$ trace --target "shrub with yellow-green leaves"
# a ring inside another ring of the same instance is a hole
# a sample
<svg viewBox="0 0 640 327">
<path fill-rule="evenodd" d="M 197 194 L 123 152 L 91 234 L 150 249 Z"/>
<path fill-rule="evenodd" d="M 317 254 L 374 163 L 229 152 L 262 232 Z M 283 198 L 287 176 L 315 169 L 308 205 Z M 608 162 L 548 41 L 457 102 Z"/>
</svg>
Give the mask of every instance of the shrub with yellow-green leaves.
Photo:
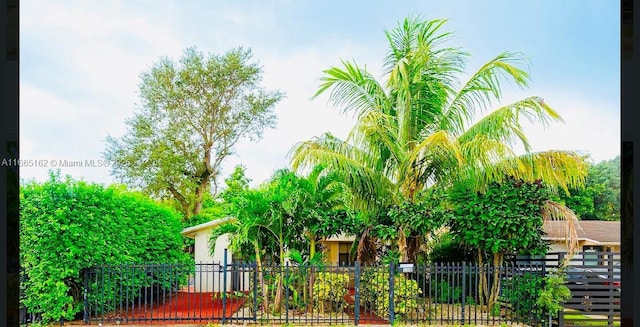
<svg viewBox="0 0 640 327">
<path fill-rule="evenodd" d="M 317 274 L 313 287 L 313 301 L 323 314 L 327 308 L 327 303 L 329 308 L 335 312 L 342 311 L 346 305 L 345 297 L 348 293 L 349 274 L 345 273 L 325 272 L 321 272 Z"/>
<path fill-rule="evenodd" d="M 389 314 L 389 296 L 390 292 L 389 271 L 380 271 L 378 272 L 365 272 L 362 276 L 362 300 L 373 307 L 377 315 L 386 319 Z M 422 292 L 415 280 L 408 279 L 401 274 L 394 276 L 394 292 L 393 296 L 394 306 L 394 314 L 399 315 L 409 315 L 415 311 L 418 307 L 417 298 Z"/>
</svg>

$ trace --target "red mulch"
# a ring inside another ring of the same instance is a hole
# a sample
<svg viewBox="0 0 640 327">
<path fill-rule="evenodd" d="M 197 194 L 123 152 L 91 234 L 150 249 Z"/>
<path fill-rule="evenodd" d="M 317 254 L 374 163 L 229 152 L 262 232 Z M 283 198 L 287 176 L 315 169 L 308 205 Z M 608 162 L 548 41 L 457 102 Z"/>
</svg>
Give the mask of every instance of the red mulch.
<svg viewBox="0 0 640 327">
<path fill-rule="evenodd" d="M 127 320 L 129 324 L 139 323 L 148 324 L 191 324 L 195 322 L 211 323 L 220 323 L 223 315 L 222 300 L 218 293 L 215 300 L 213 297 L 214 293 L 179 292 L 166 299 L 166 303 L 162 303 L 151 306 L 137 308 L 112 314 L 110 318 L 120 317 L 123 325 Z M 366 311 L 361 308 L 360 313 L 359 324 L 365 325 L 370 324 L 387 325 L 388 321 L 379 317 L 370 311 Z M 226 319 L 231 317 L 244 305 L 244 299 L 227 298 L 226 303 Z M 345 300 L 352 305 L 354 304 L 354 290 L 350 290 L 348 295 L 345 296 Z M 352 309 L 345 311 L 352 320 L 356 318 Z"/>
<path fill-rule="evenodd" d="M 366 325 L 367 324 L 386 325 L 389 323 L 387 320 L 383 319 L 376 315 L 370 310 L 365 310 L 361 307 L 360 311 L 359 316 L 358 324 L 362 324 Z M 345 300 L 351 305 L 354 305 L 355 301 L 354 302 L 355 289 L 350 289 L 348 294 L 345 296 Z M 355 319 L 355 315 L 352 309 L 347 312 L 352 320 Z"/>
<path fill-rule="evenodd" d="M 206 293 L 176 292 L 171 298 L 167 297 L 166 302 L 146 307 L 142 307 L 126 312 L 121 312 L 120 315 L 124 321 L 135 322 L 156 323 L 154 322 L 165 324 L 170 321 L 173 323 L 193 323 L 194 321 L 211 322 L 220 322 L 223 316 L 223 304 L 221 298 L 213 299 L 214 293 Z M 244 303 L 243 299 L 226 298 L 226 311 L 225 318 L 230 318 L 241 308 Z"/>
</svg>

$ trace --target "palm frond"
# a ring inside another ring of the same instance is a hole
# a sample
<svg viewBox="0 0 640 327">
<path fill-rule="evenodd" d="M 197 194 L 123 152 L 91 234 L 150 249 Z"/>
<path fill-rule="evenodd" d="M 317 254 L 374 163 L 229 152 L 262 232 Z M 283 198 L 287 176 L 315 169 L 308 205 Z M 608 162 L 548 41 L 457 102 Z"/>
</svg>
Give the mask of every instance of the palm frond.
<svg viewBox="0 0 640 327">
<path fill-rule="evenodd" d="M 549 106 L 539 97 L 530 97 L 525 99 L 500 108 L 494 111 L 470 127 L 457 138 L 462 144 L 478 135 L 483 135 L 488 138 L 500 141 L 510 146 L 514 146 L 517 139 L 524 147 L 525 151 L 529 152 L 531 147 L 519 119 L 522 117 L 533 123 L 541 123 L 545 128 L 553 121 L 562 122 L 562 119 L 558 113 Z"/>
<path fill-rule="evenodd" d="M 576 215 L 572 210 L 565 206 L 556 202 L 547 199 L 542 207 L 541 212 L 544 221 L 555 221 L 560 220 L 565 222 L 564 235 L 565 242 L 568 254 L 566 260 L 570 259 L 578 248 L 577 223 L 578 219 Z"/>
<path fill-rule="evenodd" d="M 523 61 L 522 55 L 518 53 L 503 52 L 485 64 L 475 73 L 471 77 L 464 85 L 453 97 L 444 111 L 443 119 L 440 123 L 440 128 L 449 129 L 454 131 L 461 132 L 466 124 L 472 119 L 476 109 L 486 110 L 491 103 L 493 99 L 500 99 L 502 95 L 501 80 L 507 80 L 512 81 L 521 88 L 527 86 L 529 76 L 527 72 L 515 66 L 515 64 Z"/>
<path fill-rule="evenodd" d="M 479 134 L 472 139 L 459 145 L 460 166 L 450 170 L 447 176 L 449 183 L 454 183 L 476 191 L 483 192 L 490 183 L 495 182 L 501 182 L 505 177 L 509 176 L 518 175 L 517 168 L 503 164 L 506 158 L 510 158 L 516 156 L 511 148 L 505 144 L 497 140 L 491 139 L 485 135 Z"/>
<path fill-rule="evenodd" d="M 552 150 L 550 151 L 539 152 L 522 155 L 502 162 L 505 165 L 519 168 L 515 170 L 519 175 L 514 175 L 514 177 L 529 181 L 542 180 L 553 192 L 557 192 L 561 189 L 569 195 L 569 189 L 578 189 L 584 186 L 588 166 L 583 157 L 572 151 L 566 151 Z"/>
<path fill-rule="evenodd" d="M 424 20 L 417 16 L 407 17 L 407 18 L 390 31 L 384 31 L 389 45 L 389 51 L 384 61 L 384 73 L 389 74 L 403 58 L 409 57 L 414 53 L 418 52 L 418 48 L 433 50 L 443 43 L 451 39 L 451 33 L 438 33 L 447 20 Z"/>
<path fill-rule="evenodd" d="M 330 135 L 296 144 L 290 153 L 293 169 L 298 170 L 320 163 L 326 164 L 329 169 L 343 172 L 344 181 L 357 199 L 355 205 L 366 210 L 371 210 L 381 205 L 380 201 L 393 201 L 393 198 L 389 198 L 389 194 L 394 194 L 393 185 L 381 171 L 369 168 L 375 165 L 375 158 L 371 158 L 369 153 L 356 148 Z"/>
<path fill-rule="evenodd" d="M 326 91 L 330 89 L 329 101 L 333 106 L 341 108 L 343 113 L 347 113 L 352 112 L 355 116 L 359 117 L 366 114 L 367 112 L 377 110 L 386 111 L 390 105 L 384 89 L 369 72 L 355 64 L 346 61 L 342 61 L 344 68 L 333 67 L 324 71 L 325 76 L 320 79 L 322 83 L 312 99 L 317 97 Z"/>
<path fill-rule="evenodd" d="M 358 120 L 348 136 L 346 141 L 361 149 L 366 149 L 373 156 L 378 159 L 376 164 L 369 168 L 381 170 L 386 174 L 389 174 L 389 169 L 399 162 L 403 160 L 405 150 L 401 148 L 397 140 L 397 125 L 395 119 L 391 116 L 378 111 L 370 111 Z"/>
<path fill-rule="evenodd" d="M 461 164 L 463 159 L 460 154 L 457 143 L 447 131 L 438 131 L 427 137 L 414 148 L 409 154 L 407 159 L 398 168 L 398 184 L 405 190 L 420 191 L 429 181 L 434 182 L 443 179 L 445 175 L 453 171 Z"/>
</svg>

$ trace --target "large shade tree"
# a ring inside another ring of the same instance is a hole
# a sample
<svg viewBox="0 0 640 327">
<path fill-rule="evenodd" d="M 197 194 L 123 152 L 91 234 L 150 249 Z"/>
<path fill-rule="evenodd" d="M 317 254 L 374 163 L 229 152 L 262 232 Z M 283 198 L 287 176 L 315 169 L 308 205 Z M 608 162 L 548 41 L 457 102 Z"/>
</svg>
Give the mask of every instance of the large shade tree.
<svg viewBox="0 0 640 327">
<path fill-rule="evenodd" d="M 266 90 L 261 86 L 262 68 L 252 60 L 251 49 L 236 48 L 219 55 L 205 55 L 194 47 L 185 50 L 183 56 L 177 61 L 164 57 L 140 75 L 140 107 L 127 122 L 129 130 L 120 138 L 108 136 L 105 157 L 112 162 L 112 174 L 127 185 L 138 187 L 153 196 L 173 199 L 187 220 L 192 216 L 200 213 L 207 194 L 215 190 L 223 162 L 232 153 L 237 142 L 244 138 L 259 139 L 265 129 L 275 126 L 274 106 L 284 97 L 279 91 Z"/>
<path fill-rule="evenodd" d="M 342 61 L 342 66 L 325 70 L 316 96 L 329 92 L 329 103 L 356 117 L 356 123 L 345 140 L 326 134 L 295 145 L 291 152 L 292 166 L 296 169 L 306 169 L 320 163 L 327 165 L 329 169 L 342 171 L 354 196 L 356 206 L 373 213 L 389 206 L 414 201 L 419 192 L 435 186 L 445 188 L 455 183 L 477 190 L 483 190 L 492 182 L 501 182 L 507 175 L 526 181 L 542 180 L 553 190 L 580 187 L 587 171 L 583 160 L 575 153 L 568 151 L 533 152 L 521 123 L 523 119 L 544 125 L 562 121 L 560 115 L 539 97 L 533 96 L 490 110 L 491 106 L 502 98 L 502 83 L 510 82 L 520 87 L 526 87 L 529 79 L 528 73 L 518 66 L 525 61 L 521 54 L 505 52 L 485 63 L 464 82 L 460 84 L 469 54 L 456 47 L 446 46 L 451 34 L 441 30 L 445 20 L 426 20 L 411 16 L 386 33 L 389 49 L 384 61 L 384 79 L 380 81 L 364 68 L 353 62 Z M 415 261 L 415 255 L 408 252 L 407 235 L 408 226 L 400 225 L 397 244 L 403 261 Z M 548 202 L 545 211 L 547 218 L 576 219 L 568 211 L 564 211 L 556 204 Z M 518 156 L 515 150 L 519 143 L 527 152 Z M 569 237 L 575 237 L 575 231 L 569 230 Z M 475 120 L 478 114 L 485 114 L 481 119 Z"/>
</svg>

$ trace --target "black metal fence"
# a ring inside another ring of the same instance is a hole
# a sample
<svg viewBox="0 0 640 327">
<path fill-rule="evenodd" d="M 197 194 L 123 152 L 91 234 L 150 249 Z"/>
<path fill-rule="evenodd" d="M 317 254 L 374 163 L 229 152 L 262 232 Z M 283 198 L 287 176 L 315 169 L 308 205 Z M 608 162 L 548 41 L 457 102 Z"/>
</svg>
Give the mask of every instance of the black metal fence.
<svg viewBox="0 0 640 327">
<path fill-rule="evenodd" d="M 620 297 L 621 285 L 620 252 L 583 252 L 569 258 L 567 270 L 567 285 L 572 293 L 572 298 L 565 303 L 566 310 L 560 313 L 560 323 L 574 326 L 598 324 L 612 326 L 620 323 Z M 564 260 L 564 254 L 560 253 L 560 258 Z"/>
<path fill-rule="evenodd" d="M 200 263 L 193 265 L 138 265 L 94 267 L 84 273 L 84 321 L 105 323 L 186 322 L 297 324 L 305 325 L 324 324 L 391 324 L 398 322 L 410 324 L 455 325 L 471 324 L 476 325 L 576 325 L 583 323 L 570 313 L 561 313 L 557 319 L 551 319 L 551 315 L 538 307 L 530 290 L 543 286 L 543 277 L 556 268 L 564 254 L 550 254 L 544 259 L 525 259 L 509 261 L 500 267 L 480 267 L 475 263 L 435 263 L 428 265 L 397 264 L 380 266 L 302 266 L 290 264 L 280 265 L 266 264 L 260 267 L 255 263 L 232 263 L 228 264 Z M 579 274 L 585 265 L 583 256 L 575 256 L 568 271 L 568 285 L 574 297 L 565 306 L 591 318 L 599 318 L 612 325 L 619 320 L 619 294 L 611 289 L 619 286 L 619 271 L 616 278 L 615 256 L 608 254 L 589 254 L 590 259 L 599 258 L 598 264 L 607 264 L 606 284 L 595 284 L 589 277 L 601 271 L 599 266 L 589 266 L 589 271 Z M 483 305 L 479 290 L 483 280 L 488 292 L 495 285 L 498 296 L 493 306 Z M 35 318 L 24 309 L 25 317 Z M 586 294 L 590 303 L 584 302 Z"/>
</svg>

